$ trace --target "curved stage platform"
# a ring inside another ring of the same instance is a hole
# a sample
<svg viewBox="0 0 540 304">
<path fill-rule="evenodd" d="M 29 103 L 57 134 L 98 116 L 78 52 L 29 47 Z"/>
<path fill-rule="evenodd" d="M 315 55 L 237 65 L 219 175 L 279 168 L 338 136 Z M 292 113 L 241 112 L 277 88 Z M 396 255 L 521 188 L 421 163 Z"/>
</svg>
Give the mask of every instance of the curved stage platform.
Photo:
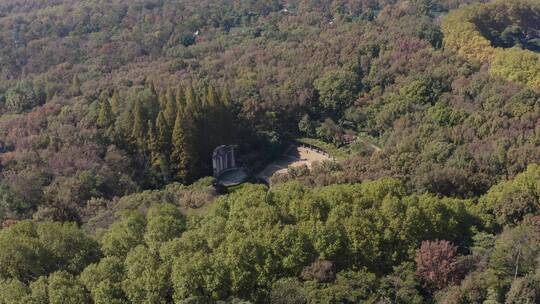
<svg viewBox="0 0 540 304">
<path fill-rule="evenodd" d="M 234 168 L 236 169 L 232 169 L 225 171 L 218 176 L 217 179 L 220 184 L 227 187 L 238 185 L 244 182 L 249 178 L 249 174 L 242 168 Z"/>
</svg>

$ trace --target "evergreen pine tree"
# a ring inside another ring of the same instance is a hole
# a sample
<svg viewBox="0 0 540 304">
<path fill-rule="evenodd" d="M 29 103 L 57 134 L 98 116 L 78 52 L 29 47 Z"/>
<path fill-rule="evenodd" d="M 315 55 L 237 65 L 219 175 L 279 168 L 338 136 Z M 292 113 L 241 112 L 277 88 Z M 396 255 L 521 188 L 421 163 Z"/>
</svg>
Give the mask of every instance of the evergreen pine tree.
<svg viewBox="0 0 540 304">
<path fill-rule="evenodd" d="M 198 114 L 198 109 L 200 105 L 199 106 L 199 101 L 196 95 L 192 86 L 191 85 L 187 88 L 185 96 L 186 94 L 185 108 L 191 108 L 194 113 L 194 114 Z"/>
<path fill-rule="evenodd" d="M 146 145 L 146 132 L 145 128 L 146 124 L 145 123 L 146 119 L 145 119 L 142 106 L 141 101 L 137 100 L 133 109 L 133 126 L 131 135 L 132 139 L 137 145 L 139 149 L 144 149 Z"/>
<path fill-rule="evenodd" d="M 232 100 L 230 92 L 226 86 L 224 90 L 223 88 L 221 99 L 223 104 L 227 107 L 228 107 L 232 104 Z"/>
<path fill-rule="evenodd" d="M 150 81 L 148 85 L 148 89 L 149 89 L 151 94 L 155 96 L 158 96 L 158 93 L 155 87 L 155 85 L 153 81 Z"/>
<path fill-rule="evenodd" d="M 199 147 L 199 155 L 205 159 L 210 159 L 213 149 L 217 146 L 224 143 L 221 134 L 221 130 L 220 121 L 218 113 L 219 103 L 216 92 L 212 86 L 209 86 L 207 90 L 205 101 L 201 112 L 205 114 L 201 118 L 202 121 L 199 127 L 201 134 L 201 141 Z M 204 160 L 201 164 L 201 169 L 207 173 L 211 170 L 209 161 L 204 163 Z"/>
<path fill-rule="evenodd" d="M 149 92 L 148 99 L 144 102 L 145 108 L 144 106 L 145 114 L 147 119 L 151 119 L 154 122 L 157 117 L 157 115 L 161 108 L 159 99 L 159 95 L 154 91 L 156 90 L 149 90 Z"/>
<path fill-rule="evenodd" d="M 208 107 L 213 111 L 214 111 L 217 104 L 217 96 L 215 90 L 213 86 L 209 86 L 207 91 L 206 100 L 206 107 Z"/>
<path fill-rule="evenodd" d="M 113 115 L 111 106 L 107 98 L 104 98 L 100 103 L 100 109 L 97 121 L 98 126 L 102 128 L 107 128 L 111 126 L 114 120 L 114 115 Z"/>
<path fill-rule="evenodd" d="M 175 125 L 174 123 L 170 125 L 167 122 L 163 111 L 160 111 L 157 118 L 156 123 L 156 127 L 158 146 L 161 152 L 168 153 L 170 149 L 171 143 L 170 144 L 171 136 L 171 130 Z"/>
<path fill-rule="evenodd" d="M 159 168 L 159 155 L 161 152 L 155 126 L 154 125 L 151 120 L 148 120 L 147 128 L 148 132 L 147 137 L 147 144 L 148 150 L 150 153 L 151 164 L 152 166 L 156 166 L 156 164 Z"/>
<path fill-rule="evenodd" d="M 176 102 L 176 98 L 174 94 L 175 94 L 174 90 L 170 87 L 168 87 L 166 91 L 166 99 L 167 103 L 174 103 Z"/>
<path fill-rule="evenodd" d="M 133 113 L 134 107 L 134 102 L 128 99 L 122 102 L 123 106 L 119 107 L 117 113 L 115 113 L 116 121 L 114 125 L 114 130 L 115 144 L 122 148 L 133 152 L 134 146 L 134 142 L 132 139 L 132 134 L 134 122 L 134 117 Z M 112 102 L 110 107 L 114 109 Z"/>
<path fill-rule="evenodd" d="M 74 75 L 73 77 L 71 86 L 69 90 L 70 95 L 74 97 L 76 96 L 80 96 L 82 94 L 81 89 L 81 85 L 80 80 L 77 75 Z"/>
<path fill-rule="evenodd" d="M 225 141 L 230 142 L 234 141 L 234 121 L 232 113 L 232 99 L 229 91 L 226 87 L 222 93 L 220 100 L 219 107 L 219 112 L 221 131 L 221 135 Z"/>
<path fill-rule="evenodd" d="M 176 103 L 176 108 L 179 109 L 183 108 L 185 105 L 186 104 L 185 99 L 185 94 L 186 94 L 182 86 L 180 85 L 178 85 L 176 89 L 176 95 L 175 93 Z"/>
<path fill-rule="evenodd" d="M 103 92 L 102 90 L 99 97 L 99 101 L 103 101 L 107 99 L 109 99 L 109 92 L 107 90 L 103 90 Z"/>
<path fill-rule="evenodd" d="M 114 91 L 114 92 L 110 100 L 110 104 L 112 109 L 113 114 L 118 115 L 120 110 L 119 111 L 120 106 L 119 95 L 117 91 Z"/>
<path fill-rule="evenodd" d="M 167 98 L 167 100 L 164 112 L 164 116 L 165 120 L 170 128 L 173 128 L 175 123 L 176 118 L 177 110 L 176 100 L 172 98 Z"/>
<path fill-rule="evenodd" d="M 487 292 L 487 296 L 483 304 L 500 304 L 499 297 L 497 290 L 493 289 L 494 288 L 489 288 Z"/>
<path fill-rule="evenodd" d="M 167 99 L 166 94 L 163 90 L 159 95 L 159 101 L 160 107 L 161 109 L 165 109 L 167 103 Z"/>
<path fill-rule="evenodd" d="M 154 124 L 150 119 L 148 122 L 148 140 L 147 144 L 150 155 L 150 175 L 153 177 L 154 181 L 153 180 L 154 185 L 159 185 L 165 178 L 163 170 L 165 163 L 162 152 L 160 148 L 158 136 Z"/>
<path fill-rule="evenodd" d="M 159 112 L 156 122 L 156 133 L 157 147 L 160 151 L 159 158 L 160 158 L 161 172 L 163 178 L 167 183 L 170 176 L 170 172 L 171 170 L 170 166 L 171 140 L 171 128 L 166 121 L 163 111 Z"/>
<path fill-rule="evenodd" d="M 156 186 L 162 184 L 163 182 L 168 183 L 170 176 L 170 170 L 169 151 L 164 149 L 164 141 L 169 141 L 171 137 L 165 138 L 164 133 L 166 132 L 170 135 L 170 131 L 159 126 L 164 124 L 164 119 L 161 111 L 155 126 L 149 119 L 148 124 L 148 150 L 150 153 L 150 170 L 151 174 L 154 178 L 154 183 Z"/>
<path fill-rule="evenodd" d="M 192 149 L 191 170 L 192 175 L 199 176 L 207 169 L 206 165 L 210 162 L 201 162 L 199 161 L 206 158 L 206 153 L 210 136 L 206 131 L 207 127 L 205 118 L 206 114 L 201 101 L 194 89 L 190 84 L 186 91 L 186 104 L 183 110 L 183 117 L 185 118 L 187 127 L 189 130 L 189 142 Z"/>
<path fill-rule="evenodd" d="M 183 111 L 178 111 L 172 136 L 172 141 L 171 164 L 175 171 L 175 176 L 179 181 L 186 182 L 189 180 L 190 172 L 190 168 L 192 164 L 192 153 L 191 144 L 189 141 L 189 130 L 188 126 L 189 124 L 188 119 L 184 119 Z"/>
</svg>

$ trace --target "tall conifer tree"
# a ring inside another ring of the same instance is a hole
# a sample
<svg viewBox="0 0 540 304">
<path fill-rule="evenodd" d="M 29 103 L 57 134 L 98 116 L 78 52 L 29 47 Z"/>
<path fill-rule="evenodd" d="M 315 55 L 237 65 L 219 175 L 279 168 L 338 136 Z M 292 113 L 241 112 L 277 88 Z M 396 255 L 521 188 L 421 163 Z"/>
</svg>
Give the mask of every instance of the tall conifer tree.
<svg viewBox="0 0 540 304">
<path fill-rule="evenodd" d="M 158 135 L 157 137 L 156 129 L 154 125 L 151 120 L 148 120 L 147 127 L 148 132 L 147 137 L 147 144 L 148 150 L 150 153 L 152 165 L 153 167 L 159 160 L 159 155 L 161 152 L 161 150 L 159 146 Z"/>
<path fill-rule="evenodd" d="M 146 121 L 142 105 L 140 100 L 137 100 L 133 109 L 133 126 L 131 136 L 134 143 L 136 143 L 139 149 L 144 149 L 146 145 Z"/>
<path fill-rule="evenodd" d="M 172 130 L 176 124 L 169 125 L 167 122 L 163 111 L 159 112 L 156 122 L 156 128 L 158 144 L 159 148 L 161 152 L 168 153 L 171 147 L 171 138 Z"/>
<path fill-rule="evenodd" d="M 221 135 L 226 141 L 230 142 L 234 140 L 234 121 L 232 113 L 232 100 L 230 92 L 226 87 L 222 92 L 221 99 L 220 97 L 219 111 L 221 131 Z"/>
<path fill-rule="evenodd" d="M 164 112 L 164 116 L 165 120 L 170 127 L 171 128 L 173 128 L 175 123 L 176 118 L 177 110 L 176 100 L 172 98 L 167 98 L 167 101 Z"/>
<path fill-rule="evenodd" d="M 69 90 L 70 95 L 74 97 L 76 96 L 80 96 L 82 92 L 81 91 L 81 85 L 79 77 L 76 75 L 73 76 L 73 77 L 71 86 Z"/>
<path fill-rule="evenodd" d="M 178 111 L 172 136 L 172 141 L 171 164 L 175 171 L 174 174 L 177 179 L 182 182 L 188 182 L 190 175 L 190 169 L 192 165 L 192 155 L 193 157 L 189 135 L 188 120 L 190 119 L 185 119 L 183 111 Z"/>
<path fill-rule="evenodd" d="M 166 107 L 167 101 L 166 93 L 163 90 L 159 95 L 159 100 L 160 108 L 163 109 Z"/>
<path fill-rule="evenodd" d="M 198 109 L 200 108 L 199 101 L 192 86 L 191 85 L 187 88 L 186 93 L 186 103 L 185 108 L 190 108 L 194 115 L 196 115 L 199 113 Z"/>
<path fill-rule="evenodd" d="M 118 115 L 119 113 L 120 104 L 119 95 L 117 91 L 114 91 L 114 92 L 110 100 L 110 103 L 112 111 L 114 115 Z"/>
<path fill-rule="evenodd" d="M 111 106 L 107 98 L 104 98 L 100 103 L 100 109 L 97 121 L 98 126 L 102 128 L 107 128 L 111 126 L 114 120 L 114 115 L 113 115 Z"/>
<path fill-rule="evenodd" d="M 167 103 L 175 103 L 176 101 L 175 94 L 175 90 L 170 87 L 168 87 L 166 91 L 166 99 Z"/>
<path fill-rule="evenodd" d="M 163 159 L 161 150 L 160 150 L 158 137 L 156 133 L 156 129 L 154 125 L 150 119 L 148 122 L 148 134 L 147 138 L 148 138 L 147 144 L 150 155 L 150 173 L 155 179 L 154 184 L 160 184 L 164 177 L 162 173 L 163 163 Z"/>
<path fill-rule="evenodd" d="M 176 102 L 176 106 L 177 110 L 182 108 L 184 107 L 186 103 L 185 99 L 186 95 L 184 88 L 180 85 L 178 85 L 176 89 L 176 95 L 175 93 Z"/>
<path fill-rule="evenodd" d="M 201 117 L 200 131 L 202 134 L 201 139 L 204 139 L 200 142 L 199 149 L 199 153 L 203 158 L 201 169 L 207 172 L 211 170 L 209 161 L 204 161 L 204 158 L 210 160 L 213 149 L 217 146 L 224 143 L 221 134 L 221 128 L 217 110 L 217 106 L 219 102 L 215 89 L 211 86 L 209 86 L 204 100 L 205 100 L 203 107 L 202 113 L 204 113 Z"/>
</svg>

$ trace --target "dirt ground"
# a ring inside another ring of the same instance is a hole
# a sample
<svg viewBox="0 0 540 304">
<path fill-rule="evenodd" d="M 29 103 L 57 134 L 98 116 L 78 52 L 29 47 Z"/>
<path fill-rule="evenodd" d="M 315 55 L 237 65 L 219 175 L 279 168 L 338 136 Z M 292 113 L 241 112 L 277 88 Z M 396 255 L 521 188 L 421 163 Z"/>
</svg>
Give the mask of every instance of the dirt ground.
<svg viewBox="0 0 540 304">
<path fill-rule="evenodd" d="M 291 146 L 287 151 L 282 157 L 269 165 L 262 171 L 256 176 L 269 182 L 270 177 L 275 174 L 283 173 L 287 172 L 288 168 L 301 166 L 306 164 L 310 169 L 314 162 L 321 162 L 327 160 L 331 160 L 331 158 L 326 155 L 311 149 L 299 146 Z"/>
</svg>

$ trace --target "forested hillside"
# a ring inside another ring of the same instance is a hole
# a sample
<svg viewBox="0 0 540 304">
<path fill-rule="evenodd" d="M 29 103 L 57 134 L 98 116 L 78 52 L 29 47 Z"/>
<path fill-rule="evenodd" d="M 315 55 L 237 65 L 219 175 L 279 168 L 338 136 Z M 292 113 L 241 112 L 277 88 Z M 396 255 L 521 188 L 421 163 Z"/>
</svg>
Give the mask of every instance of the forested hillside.
<svg viewBox="0 0 540 304">
<path fill-rule="evenodd" d="M 506 303 L 540 303 L 540 105 L 539 76 L 540 6 L 533 0 L 500 1 L 466 0 L 177 0 L 2 0 L 0 12 L 0 303 L 270 303 Z M 338 160 L 289 169 L 288 173 L 272 177 L 269 184 L 253 182 L 227 189 L 212 178 L 212 152 L 218 145 L 236 145 L 241 163 L 253 175 L 277 158 L 295 141 L 314 143 Z"/>
<path fill-rule="evenodd" d="M 456 50 L 464 56 L 490 62 L 490 72 L 494 75 L 516 82 L 525 84 L 536 89 L 540 88 L 540 68 L 538 64 L 540 57 L 538 53 L 540 49 L 540 4 L 536 1 L 524 1 L 494 1 L 488 4 L 473 5 L 453 12 L 443 21 L 443 30 L 446 36 L 445 42 L 447 47 Z"/>
</svg>

